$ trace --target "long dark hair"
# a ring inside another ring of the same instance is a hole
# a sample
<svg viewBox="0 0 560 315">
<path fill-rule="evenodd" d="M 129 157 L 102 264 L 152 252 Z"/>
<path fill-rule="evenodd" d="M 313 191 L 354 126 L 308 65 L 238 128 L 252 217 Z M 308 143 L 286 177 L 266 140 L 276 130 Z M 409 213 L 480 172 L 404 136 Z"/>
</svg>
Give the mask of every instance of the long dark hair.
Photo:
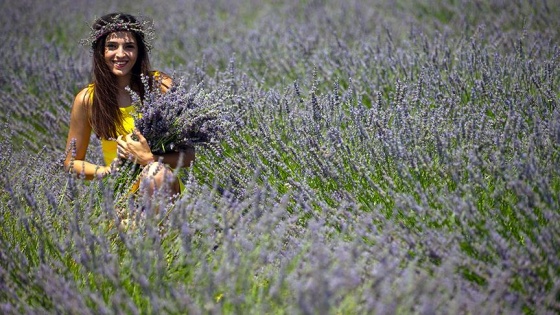
<svg viewBox="0 0 560 315">
<path fill-rule="evenodd" d="M 100 35 L 96 40 L 92 42 L 93 58 L 93 82 L 94 86 L 93 95 L 90 112 L 90 122 L 97 136 L 104 139 L 117 138 L 119 132 L 122 132 L 122 122 L 123 118 L 117 102 L 118 89 L 117 78 L 110 70 L 107 66 L 104 59 L 105 41 L 109 34 L 120 29 L 113 27 L 109 32 Z M 130 88 L 135 92 L 143 99 L 145 93 L 143 84 L 141 80 L 142 75 L 148 77 L 151 68 L 149 59 L 148 50 L 144 38 L 145 34 L 140 30 L 136 29 L 132 30 L 122 28 L 122 30 L 131 32 L 135 38 L 138 48 L 138 57 L 131 71 L 131 77 Z M 122 13 L 110 13 L 98 19 L 93 25 L 93 29 L 97 30 L 101 29 L 109 23 L 120 23 L 127 25 L 139 23 L 133 15 Z"/>
</svg>

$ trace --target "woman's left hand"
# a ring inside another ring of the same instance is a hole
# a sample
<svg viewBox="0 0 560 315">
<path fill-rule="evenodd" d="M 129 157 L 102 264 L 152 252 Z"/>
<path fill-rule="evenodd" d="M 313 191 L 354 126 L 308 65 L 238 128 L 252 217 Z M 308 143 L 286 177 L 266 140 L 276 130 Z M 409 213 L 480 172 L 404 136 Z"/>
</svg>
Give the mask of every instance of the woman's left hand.
<svg viewBox="0 0 560 315">
<path fill-rule="evenodd" d="M 146 165 L 154 161 L 154 157 L 148 144 L 146 140 L 142 134 L 135 128 L 134 133 L 126 135 L 123 139 L 123 136 L 119 136 L 117 139 L 117 151 L 119 157 L 131 160 L 141 165 Z M 132 139 L 134 134 L 138 140 Z"/>
</svg>

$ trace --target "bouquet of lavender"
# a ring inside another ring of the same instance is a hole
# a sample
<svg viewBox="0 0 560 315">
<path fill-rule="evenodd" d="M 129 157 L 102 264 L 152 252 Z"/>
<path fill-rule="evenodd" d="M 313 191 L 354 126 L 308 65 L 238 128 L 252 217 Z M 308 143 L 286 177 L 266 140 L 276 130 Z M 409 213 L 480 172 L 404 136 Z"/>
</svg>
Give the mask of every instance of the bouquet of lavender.
<svg viewBox="0 0 560 315">
<path fill-rule="evenodd" d="M 136 112 L 134 116 L 135 126 L 146 139 L 153 153 L 158 154 L 181 151 L 194 146 L 206 145 L 220 142 L 235 123 L 233 106 L 227 104 L 231 96 L 224 90 L 216 90 L 208 92 L 203 89 L 201 84 L 189 87 L 182 78 L 176 81 L 170 89 L 164 93 L 160 90 L 158 82 L 150 89 L 147 78 L 142 78 L 145 90 L 144 100 L 140 98 L 138 94 L 129 89 Z M 114 192 L 118 194 L 127 193 L 131 186 L 136 180 L 141 170 L 136 164 L 124 160 L 117 177 L 117 184 Z"/>
<path fill-rule="evenodd" d="M 136 93 L 131 91 L 133 103 L 136 107 L 135 126 L 146 139 L 152 150 L 155 154 L 160 154 L 180 151 L 196 145 L 203 145 L 214 142 L 219 142 L 233 124 L 234 121 L 230 107 L 226 106 L 228 95 L 222 91 L 207 92 L 199 85 L 189 88 L 183 79 L 178 80 L 165 94 L 158 88 L 149 88 L 147 80 L 143 77 L 146 93 L 143 101 Z"/>
</svg>

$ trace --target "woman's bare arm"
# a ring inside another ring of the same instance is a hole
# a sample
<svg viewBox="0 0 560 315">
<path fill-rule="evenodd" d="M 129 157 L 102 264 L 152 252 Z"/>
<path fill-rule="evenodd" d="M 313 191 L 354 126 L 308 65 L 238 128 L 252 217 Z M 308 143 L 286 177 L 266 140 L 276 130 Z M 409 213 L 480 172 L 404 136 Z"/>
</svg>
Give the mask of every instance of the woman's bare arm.
<svg viewBox="0 0 560 315">
<path fill-rule="evenodd" d="M 92 130 L 88 117 L 87 104 L 89 100 L 89 93 L 87 87 L 77 94 L 73 103 L 71 113 L 69 130 L 66 145 L 66 157 L 64 163 L 65 170 L 84 175 L 86 179 L 91 179 L 104 176 L 110 169 L 109 167 L 98 165 L 85 161 L 86 154 Z"/>
<path fill-rule="evenodd" d="M 168 153 L 158 156 L 159 155 L 154 155 L 154 161 L 158 161 L 161 156 L 162 162 L 169 165 L 173 168 L 177 168 L 180 164 L 181 167 L 189 167 L 195 159 L 195 148 L 190 148 L 182 152 L 178 152 Z"/>
</svg>

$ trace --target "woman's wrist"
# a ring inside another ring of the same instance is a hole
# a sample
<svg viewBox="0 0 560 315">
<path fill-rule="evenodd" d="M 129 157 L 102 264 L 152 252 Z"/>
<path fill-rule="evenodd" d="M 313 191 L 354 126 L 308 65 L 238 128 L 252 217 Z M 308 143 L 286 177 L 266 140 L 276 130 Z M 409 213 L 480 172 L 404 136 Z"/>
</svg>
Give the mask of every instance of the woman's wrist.
<svg viewBox="0 0 560 315">
<path fill-rule="evenodd" d="M 149 158 L 146 159 L 142 165 L 145 166 L 150 164 L 154 162 L 155 162 L 156 157 L 154 156 L 156 155 L 150 154 Z"/>
</svg>

